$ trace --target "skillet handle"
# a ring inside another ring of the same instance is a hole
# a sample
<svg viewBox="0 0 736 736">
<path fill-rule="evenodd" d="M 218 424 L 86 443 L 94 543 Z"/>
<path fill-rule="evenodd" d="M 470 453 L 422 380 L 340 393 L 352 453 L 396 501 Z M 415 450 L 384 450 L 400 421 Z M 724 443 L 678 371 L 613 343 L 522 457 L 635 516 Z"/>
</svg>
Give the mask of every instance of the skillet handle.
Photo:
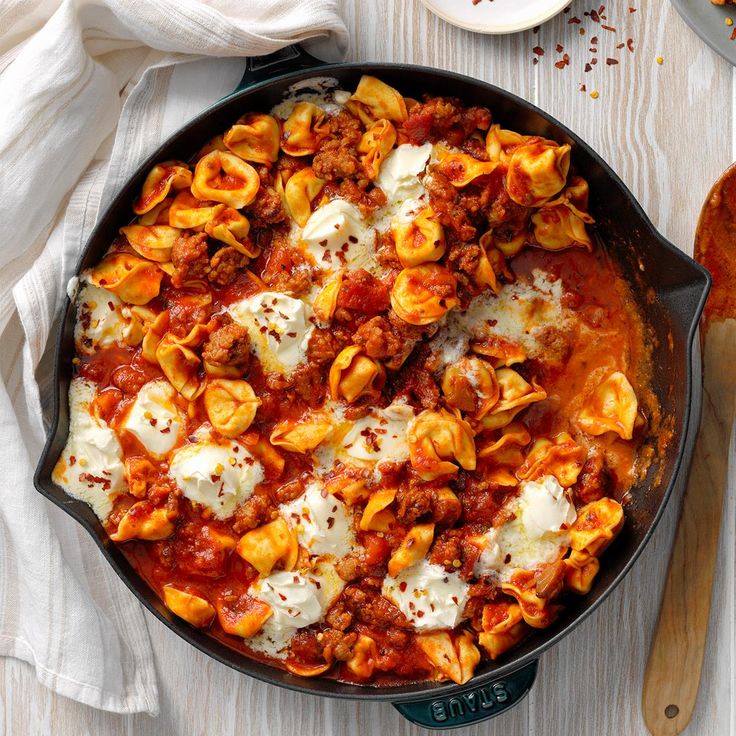
<svg viewBox="0 0 736 736">
<path fill-rule="evenodd" d="M 529 692 L 534 682 L 537 671 L 538 660 L 534 660 L 504 678 L 474 687 L 460 688 L 451 695 L 427 700 L 393 703 L 394 707 L 408 720 L 425 728 L 442 729 L 463 727 L 495 717 L 518 704 Z"/>
<path fill-rule="evenodd" d="M 300 45 L 290 45 L 266 56 L 247 58 L 245 72 L 240 82 L 231 94 L 239 92 L 255 85 L 283 74 L 304 69 L 317 68 L 326 64 L 308 53 Z"/>
</svg>

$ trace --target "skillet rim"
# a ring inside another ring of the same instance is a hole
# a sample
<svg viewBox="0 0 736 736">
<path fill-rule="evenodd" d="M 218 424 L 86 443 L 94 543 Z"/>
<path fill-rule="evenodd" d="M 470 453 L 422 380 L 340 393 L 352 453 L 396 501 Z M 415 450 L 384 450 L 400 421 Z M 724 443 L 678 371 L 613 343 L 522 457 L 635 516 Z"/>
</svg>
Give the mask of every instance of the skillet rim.
<svg viewBox="0 0 736 736">
<path fill-rule="evenodd" d="M 50 453 L 59 433 L 62 370 L 68 370 L 62 363 L 64 327 L 74 316 L 71 300 L 66 296 L 63 307 L 54 319 L 54 325 L 59 327 L 54 354 L 53 409 L 45 444 L 34 475 L 34 485 L 39 492 L 70 515 L 89 532 L 112 568 L 145 608 L 172 631 L 205 654 L 237 671 L 273 685 L 304 693 L 340 699 L 409 703 L 450 696 L 506 677 L 539 659 L 544 652 L 557 644 L 591 615 L 623 580 L 648 544 L 668 505 L 683 470 L 683 461 L 691 452 L 697 428 L 693 415 L 693 347 L 699 321 L 711 284 L 710 272 L 658 232 L 632 193 L 610 166 L 580 137 L 553 117 L 530 102 L 500 87 L 464 74 L 420 65 L 384 62 L 345 62 L 283 72 L 228 95 L 189 121 L 170 136 L 140 164 L 97 219 L 95 226 L 76 263 L 74 274 L 78 275 L 86 256 L 93 248 L 105 224 L 127 199 L 126 188 L 162 157 L 175 141 L 189 129 L 210 118 L 223 107 L 269 87 L 281 87 L 281 93 L 291 83 L 315 77 L 328 77 L 332 71 L 353 71 L 380 75 L 381 71 L 428 74 L 451 82 L 455 80 L 478 87 L 504 98 L 511 104 L 540 117 L 555 129 L 555 133 L 567 136 L 599 166 L 611 184 L 618 188 L 632 208 L 641 225 L 671 259 L 677 259 L 692 270 L 692 278 L 680 286 L 698 295 L 684 338 L 686 388 L 681 437 L 672 465 L 672 474 L 652 520 L 634 551 L 597 598 L 552 635 L 529 652 L 509 659 L 496 668 L 475 675 L 465 684 L 423 682 L 407 685 L 381 687 L 357 686 L 327 678 L 300 678 L 229 648 L 214 638 L 194 629 L 167 612 L 147 583 L 135 573 L 143 591 L 122 567 L 131 567 L 110 541 L 77 512 L 73 505 L 85 503 L 69 496 L 67 504 L 55 496 L 55 489 L 63 490 L 52 481 L 51 474 L 56 458 L 50 464 Z M 216 648 L 227 649 L 239 662 L 229 661 Z"/>
</svg>

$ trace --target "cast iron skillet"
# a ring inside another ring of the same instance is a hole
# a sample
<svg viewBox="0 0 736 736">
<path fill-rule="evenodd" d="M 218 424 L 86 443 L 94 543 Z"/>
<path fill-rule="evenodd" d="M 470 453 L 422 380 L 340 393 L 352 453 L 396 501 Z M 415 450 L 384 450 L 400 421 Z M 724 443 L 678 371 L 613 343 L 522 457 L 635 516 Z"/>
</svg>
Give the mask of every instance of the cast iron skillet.
<svg viewBox="0 0 736 736">
<path fill-rule="evenodd" d="M 319 66 L 317 61 L 299 49 L 290 48 L 269 57 L 251 61 L 238 89 L 182 128 L 146 160 L 101 217 L 81 257 L 78 272 L 100 260 L 119 228 L 131 218 L 131 205 L 153 163 L 169 159 L 189 159 L 205 141 L 229 127 L 239 116 L 250 111 L 266 111 L 279 101 L 289 85 L 314 76 L 336 77 L 344 89 L 354 89 L 362 73 L 374 74 L 409 97 L 419 98 L 423 93 L 458 96 L 467 103 L 485 105 L 504 127 L 573 144 L 573 165 L 590 183 L 592 210 L 605 246 L 631 283 L 651 331 L 655 365 L 654 388 L 665 414 L 673 420 L 673 439 L 644 480 L 633 491 L 623 531 L 607 553 L 591 594 L 572 602 L 552 628 L 536 631 L 524 644 L 497 663 L 486 663 L 467 685 L 424 683 L 385 689 L 359 687 L 324 678 L 304 679 L 248 658 L 170 614 L 109 538 L 89 506 L 70 497 L 51 480 L 51 472 L 67 439 L 69 423 L 67 393 L 72 374 L 74 310 L 68 298 L 62 315 L 55 359 L 56 372 L 53 423 L 34 478 L 37 489 L 82 524 L 95 539 L 109 563 L 144 606 L 181 637 L 216 660 L 253 677 L 297 691 L 340 698 L 389 701 L 409 720 L 429 728 L 464 726 L 500 714 L 523 698 L 534 682 L 538 658 L 589 615 L 624 576 L 646 544 L 670 496 L 678 474 L 686 474 L 699 417 L 700 382 L 693 379 L 692 345 L 696 327 L 711 282 L 707 272 L 657 233 L 637 202 L 612 170 L 584 142 L 541 110 L 501 89 L 458 74 L 410 65 L 351 63 Z"/>
</svg>

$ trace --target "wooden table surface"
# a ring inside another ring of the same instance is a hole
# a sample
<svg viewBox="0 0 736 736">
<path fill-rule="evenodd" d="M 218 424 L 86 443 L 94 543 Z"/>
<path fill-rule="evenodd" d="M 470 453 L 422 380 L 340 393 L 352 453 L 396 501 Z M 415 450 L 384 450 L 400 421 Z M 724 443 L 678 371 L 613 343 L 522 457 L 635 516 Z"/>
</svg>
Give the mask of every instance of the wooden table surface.
<svg viewBox="0 0 736 736">
<path fill-rule="evenodd" d="M 733 70 L 686 27 L 667 0 L 633 0 L 611 2 L 604 14 L 616 33 L 604 30 L 583 13 L 593 6 L 580 1 L 539 30 L 505 37 L 488 37 L 461 31 L 432 16 L 417 0 L 343 0 L 343 13 L 352 35 L 351 59 L 412 62 L 461 72 L 503 87 L 539 105 L 590 143 L 623 179 L 663 234 L 690 253 L 698 212 L 711 183 L 733 159 Z M 32 668 L 14 659 L 0 659 L 0 730 L 10 736 L 160 736 L 196 734 L 282 736 L 362 734 L 380 736 L 420 733 L 387 704 L 360 704 L 309 697 L 266 686 L 214 662 L 186 644 L 151 616 L 147 616 L 158 668 L 162 713 L 155 719 L 145 715 L 120 716 L 101 712 L 52 694 L 37 683 Z M 455 733 L 515 736 L 528 733 L 537 736 L 636 736 L 647 733 L 641 715 L 641 685 L 650 637 L 654 628 L 680 497 L 673 500 L 651 543 L 623 584 L 574 634 L 543 656 L 532 694 L 512 711 L 486 723 Z M 732 710 L 734 643 L 734 479 L 732 474 L 725 515 L 704 675 L 696 713 L 687 733 L 696 736 L 721 736 L 736 732 Z M 586 73 L 583 65 L 595 54 L 600 62 Z M 570 64 L 559 70 L 554 64 L 567 52 Z M 615 47 L 633 38 L 634 53 Z M 535 66 L 533 48 L 539 46 L 546 51 Z M 598 36 L 598 53 L 589 52 L 591 36 Z M 617 65 L 605 64 L 606 58 L 620 59 Z M 575 15 L 582 23 L 567 22 Z"/>
</svg>

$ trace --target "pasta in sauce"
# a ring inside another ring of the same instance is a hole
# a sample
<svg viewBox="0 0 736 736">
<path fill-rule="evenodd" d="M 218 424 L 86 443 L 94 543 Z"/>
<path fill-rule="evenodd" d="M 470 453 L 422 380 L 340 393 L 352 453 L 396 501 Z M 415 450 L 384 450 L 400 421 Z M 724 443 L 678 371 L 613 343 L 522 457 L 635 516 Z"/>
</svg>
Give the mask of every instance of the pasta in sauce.
<svg viewBox="0 0 736 736">
<path fill-rule="evenodd" d="M 549 627 L 570 598 L 590 591 L 604 552 L 623 526 L 625 496 L 651 459 L 644 442 L 658 427 L 644 327 L 625 282 L 592 235 L 587 183 L 575 173 L 571 146 L 501 128 L 488 110 L 449 98 L 408 99 L 378 79 L 364 76 L 353 94 L 332 88 L 293 95 L 268 114 L 250 110 L 188 162 L 162 161 L 147 176 L 127 224 L 100 263 L 82 274 L 77 298 L 76 371 L 70 390 L 71 427 L 53 477 L 68 493 L 91 504 L 113 540 L 174 614 L 241 651 L 302 676 L 327 675 L 356 683 L 385 685 L 426 679 L 467 682 L 482 660 L 497 660 L 537 628 Z"/>
</svg>

